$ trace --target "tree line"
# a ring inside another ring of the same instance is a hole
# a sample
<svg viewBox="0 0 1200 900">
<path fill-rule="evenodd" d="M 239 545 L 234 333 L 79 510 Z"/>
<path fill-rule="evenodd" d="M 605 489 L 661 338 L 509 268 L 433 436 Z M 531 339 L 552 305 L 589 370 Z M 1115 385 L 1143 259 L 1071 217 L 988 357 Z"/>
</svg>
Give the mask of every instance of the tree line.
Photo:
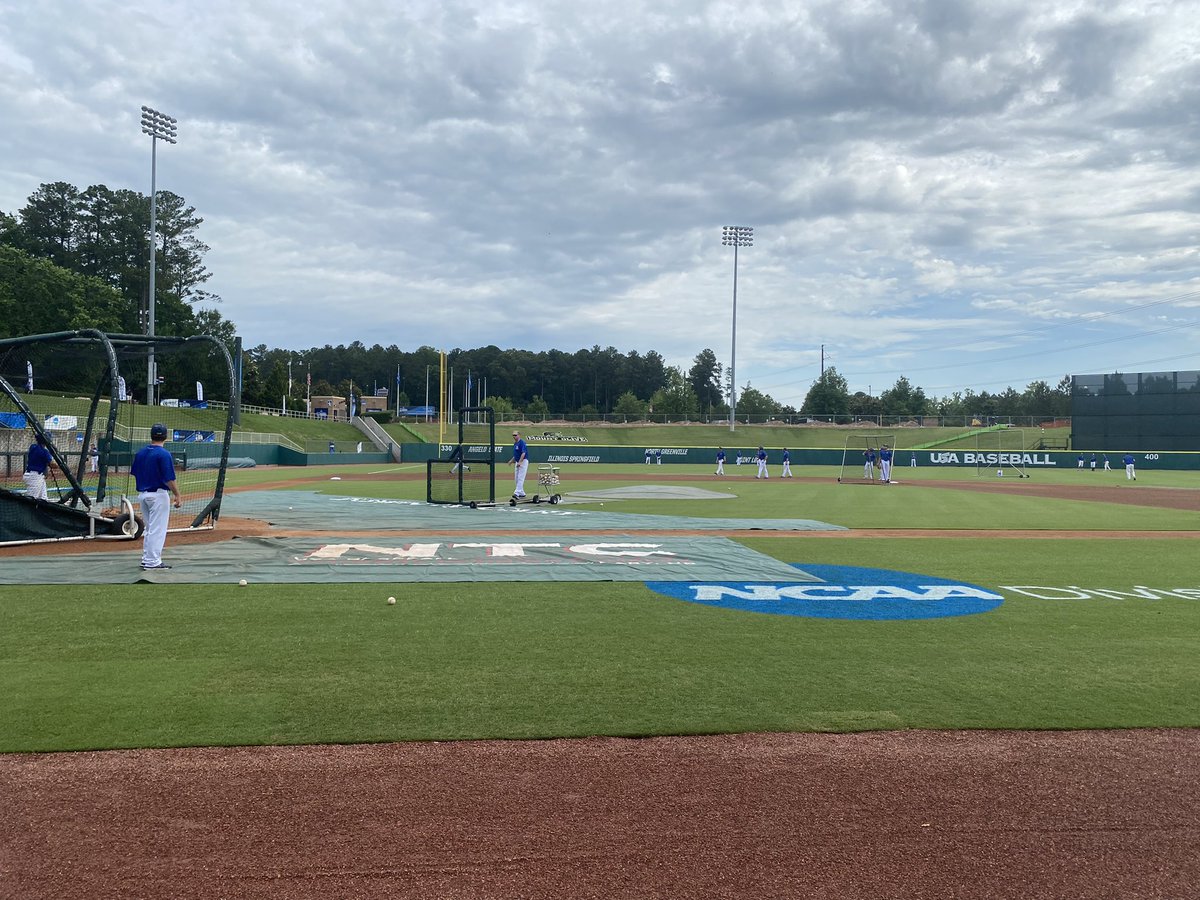
<svg viewBox="0 0 1200 900">
<path fill-rule="evenodd" d="M 1068 417 L 1070 413 L 1071 377 L 1065 374 L 1054 387 L 1041 380 L 1030 382 L 1022 392 L 1010 387 L 999 393 L 961 391 L 939 398 L 928 397 L 920 387 L 913 386 L 905 376 L 899 377 L 893 386 L 876 396 L 860 392 L 850 393 L 846 379 L 832 367 L 823 372 L 808 392 L 801 411 L 801 415 L 852 417 L 878 417 L 917 418 L 925 416 L 995 418 L 1044 417 L 1048 419 Z"/>
<path fill-rule="evenodd" d="M 83 190 L 64 182 L 41 185 L 15 214 L 0 211 L 0 337 L 89 328 L 132 335 L 147 332 L 149 288 L 150 198 L 135 191 L 94 185 Z M 699 352 L 688 369 L 667 365 L 658 351 L 620 351 L 613 347 L 535 352 L 491 346 L 448 351 L 446 363 L 454 378 L 453 406 L 483 403 L 503 413 L 648 416 L 702 420 L 729 416 L 729 375 L 710 348 Z M 355 343 L 297 350 L 260 345 L 242 350 L 242 402 L 252 405 L 303 410 L 309 395 L 362 396 L 387 390 L 388 407 L 437 405 L 440 353 L 429 345 L 412 349 Z M 878 396 L 849 392 L 845 379 L 831 367 L 814 382 L 799 411 L 746 383 L 737 392 L 737 416 L 758 420 L 773 416 L 1066 416 L 1069 408 L 1070 378 L 1052 388 L 1039 380 L 1019 392 L 1011 387 L 999 394 L 963 392 L 933 399 L 903 377 Z M 164 190 L 157 194 L 158 220 L 155 283 L 155 333 L 174 336 L 215 335 L 234 352 L 236 325 L 202 302 L 217 303 L 221 299 L 204 288 L 211 276 L 203 261 L 208 248 L 198 236 L 203 220 L 180 196 Z M 190 384 L 193 373 L 178 373 L 179 384 Z M 137 372 L 133 372 L 130 387 L 137 392 Z"/>
</svg>

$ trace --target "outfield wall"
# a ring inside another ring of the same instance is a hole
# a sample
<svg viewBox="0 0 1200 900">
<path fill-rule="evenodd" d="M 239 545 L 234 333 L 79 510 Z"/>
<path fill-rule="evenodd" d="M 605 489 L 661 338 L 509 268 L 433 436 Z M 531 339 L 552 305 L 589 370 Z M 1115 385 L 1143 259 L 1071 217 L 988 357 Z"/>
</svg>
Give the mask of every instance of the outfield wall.
<svg viewBox="0 0 1200 900">
<path fill-rule="evenodd" d="M 1000 467 L 1020 464 L 1032 469 L 1077 469 L 1080 451 L 1039 451 L 1001 452 L 986 450 L 900 450 L 895 451 L 894 468 L 909 467 L 911 458 L 915 453 L 918 467 L 976 467 L 980 465 Z M 550 463 L 558 465 L 615 464 L 645 464 L 645 447 L 596 447 L 578 444 L 539 444 L 528 444 L 530 464 Z M 661 465 L 715 465 L 716 447 L 651 447 L 651 466 L 658 465 L 656 452 L 661 450 Z M 1200 452 L 1134 452 L 1137 467 L 1174 470 L 1200 470 Z M 793 465 L 841 466 L 844 451 L 840 448 L 789 448 Z M 430 444 L 404 444 L 402 448 L 404 462 L 421 462 L 429 458 L 447 458 L 453 445 Z M 1123 453 L 1108 452 L 1111 469 L 1124 471 Z M 779 467 L 782 448 L 767 448 L 769 465 Z M 736 471 L 737 450 L 727 449 L 726 472 Z M 862 466 L 861 450 L 853 450 L 846 458 L 847 465 Z M 743 450 L 743 466 L 754 466 L 753 449 Z M 510 452 L 508 445 L 498 449 L 498 459 L 506 459 Z M 1103 452 L 1095 452 L 1098 470 L 1103 468 Z M 1091 451 L 1083 452 L 1085 468 L 1090 468 Z"/>
<path fill-rule="evenodd" d="M 899 450 L 895 451 L 894 468 L 909 468 L 911 456 L 915 453 L 918 467 L 974 468 L 981 464 L 990 467 L 1013 466 L 1019 463 L 1030 469 L 1073 469 L 1078 467 L 1078 451 L 1028 451 L 1009 453 L 981 450 Z M 393 461 L 388 453 L 376 452 L 305 453 L 276 445 L 232 443 L 230 449 L 230 458 L 251 458 L 259 465 L 307 466 L 338 464 L 387 464 Z M 529 457 L 533 465 L 548 463 L 567 466 L 597 464 L 635 464 L 645 466 L 645 447 L 592 446 L 572 444 L 529 444 Z M 1174 470 L 1200 470 L 1200 452 L 1134 452 L 1138 468 Z M 717 447 L 652 447 L 651 466 L 658 465 L 655 451 L 662 450 L 662 465 L 714 465 Z M 790 448 L 791 459 L 794 466 L 840 466 L 844 457 L 841 448 Z M 447 458 L 453 446 L 427 443 L 398 444 L 404 463 L 424 463 L 428 458 Z M 1111 469 L 1123 471 L 1122 453 L 1108 452 Z M 777 468 L 780 464 L 781 447 L 768 448 L 769 464 Z M 737 451 L 727 449 L 726 472 L 737 471 L 736 460 Z M 857 468 L 861 463 L 861 451 L 853 450 L 845 462 Z M 744 466 L 754 466 L 753 449 L 743 450 Z M 169 445 L 169 448 L 195 453 L 196 444 Z M 498 450 L 497 459 L 505 460 L 510 452 L 507 445 Z M 1097 468 L 1103 468 L 1103 452 L 1096 452 Z M 1090 468 L 1091 451 L 1083 453 L 1086 468 Z"/>
</svg>

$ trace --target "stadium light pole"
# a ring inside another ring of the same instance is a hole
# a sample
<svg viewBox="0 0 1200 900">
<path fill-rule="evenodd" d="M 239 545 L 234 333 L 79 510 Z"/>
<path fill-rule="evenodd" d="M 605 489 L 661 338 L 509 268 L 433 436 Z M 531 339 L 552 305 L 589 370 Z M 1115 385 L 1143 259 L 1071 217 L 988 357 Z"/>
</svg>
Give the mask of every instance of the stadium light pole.
<svg viewBox="0 0 1200 900">
<path fill-rule="evenodd" d="M 155 289 L 157 226 L 156 215 L 156 149 L 158 140 L 163 140 L 175 145 L 177 133 L 177 120 L 147 106 L 141 106 L 141 130 L 152 138 L 151 226 L 150 241 L 150 258 L 147 333 L 149 337 L 155 337 Z M 148 348 L 148 371 L 147 404 L 153 406 L 156 377 L 153 343 Z"/>
<path fill-rule="evenodd" d="M 730 432 L 736 431 L 736 337 L 737 295 L 738 248 L 753 246 L 753 227 L 745 226 L 724 226 L 722 230 L 722 245 L 734 246 L 733 289 L 732 337 L 730 376 Z"/>
</svg>

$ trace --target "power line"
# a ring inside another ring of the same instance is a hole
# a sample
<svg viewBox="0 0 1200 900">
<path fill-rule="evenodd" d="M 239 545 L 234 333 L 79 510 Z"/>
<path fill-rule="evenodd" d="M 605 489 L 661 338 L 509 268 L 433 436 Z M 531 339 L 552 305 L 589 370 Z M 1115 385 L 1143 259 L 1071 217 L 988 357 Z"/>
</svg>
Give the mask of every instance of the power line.
<svg viewBox="0 0 1200 900">
<path fill-rule="evenodd" d="M 1193 320 L 1185 323 L 1178 323 L 1158 329 L 1128 333 L 1115 337 L 1060 347 L 1056 352 L 1063 353 L 1129 340 L 1134 340 L 1200 325 L 1200 321 Z M 977 357 L 967 361 L 906 369 L 905 374 L 947 370 L 986 364 L 994 364 L 1044 355 L 1045 351 L 1030 352 L 982 359 Z M 1122 313 L 1142 310 L 1180 301 L 1200 295 L 1199 290 L 1086 318 L 1085 324 Z M 1077 320 L 1052 325 L 1037 329 L 1029 329 L 988 337 L 993 341 L 1005 340 L 1009 338 L 1041 334 L 1069 325 L 1081 324 Z M 774 390 L 802 385 L 812 385 L 816 379 L 808 378 L 787 382 L 767 381 L 763 388 Z M 879 370 L 867 372 L 839 372 L 843 377 L 860 379 L 870 377 Z M 953 345 L 939 348 L 944 351 L 965 350 L 970 345 Z M 776 376 L 801 367 L 777 371 Z"/>
</svg>

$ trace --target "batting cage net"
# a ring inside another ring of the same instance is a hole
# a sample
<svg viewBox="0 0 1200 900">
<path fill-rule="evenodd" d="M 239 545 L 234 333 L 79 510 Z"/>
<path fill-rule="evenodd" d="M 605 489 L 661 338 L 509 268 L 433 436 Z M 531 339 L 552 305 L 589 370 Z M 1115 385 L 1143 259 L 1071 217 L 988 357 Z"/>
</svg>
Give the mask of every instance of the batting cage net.
<svg viewBox="0 0 1200 900">
<path fill-rule="evenodd" d="M 1026 466 L 1026 438 L 1024 430 L 1001 427 L 977 433 L 975 453 L 976 475 L 1002 477 L 1007 473 L 1019 478 L 1029 478 Z"/>
<path fill-rule="evenodd" d="M 142 527 L 135 483 L 128 470 L 134 454 L 150 440 L 151 425 L 162 422 L 167 428 L 166 449 L 172 453 L 183 506 L 171 509 L 169 527 L 172 531 L 213 527 L 219 515 L 231 434 L 235 382 L 230 354 L 220 341 L 209 336 L 180 338 L 109 334 L 89 329 L 0 340 L 0 543 L 104 537 L 137 537 Z M 44 479 L 27 474 L 32 447 L 42 444 L 51 458 Z"/>
<path fill-rule="evenodd" d="M 871 483 L 882 478 L 879 453 L 882 448 L 895 449 L 895 433 L 860 432 L 847 435 L 838 479 L 838 483 Z"/>
<path fill-rule="evenodd" d="M 490 407 L 468 407 L 457 411 L 458 440 L 456 444 L 442 445 L 442 458 L 427 460 L 427 499 L 428 503 L 459 504 L 475 506 L 495 504 L 495 475 L 496 459 L 494 410 Z"/>
</svg>

